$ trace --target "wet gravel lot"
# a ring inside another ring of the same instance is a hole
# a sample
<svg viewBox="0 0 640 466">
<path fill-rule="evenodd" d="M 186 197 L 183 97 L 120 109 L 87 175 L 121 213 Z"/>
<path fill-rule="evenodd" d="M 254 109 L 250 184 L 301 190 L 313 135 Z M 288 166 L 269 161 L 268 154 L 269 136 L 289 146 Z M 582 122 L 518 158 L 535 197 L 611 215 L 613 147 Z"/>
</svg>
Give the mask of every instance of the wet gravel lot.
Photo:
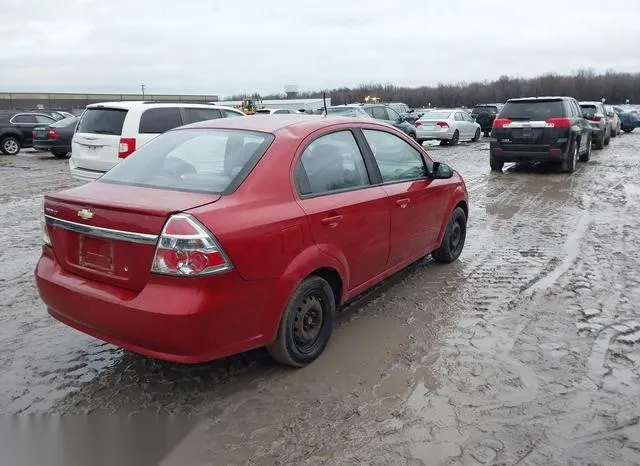
<svg viewBox="0 0 640 466">
<path fill-rule="evenodd" d="M 468 464 L 640 464 L 640 132 L 615 137 L 608 148 L 592 152 L 592 160 L 570 176 L 548 167 L 511 166 L 501 175 L 489 171 L 487 142 L 428 148 L 433 157 L 461 171 L 470 191 L 470 221 L 466 247 L 459 262 L 443 266 L 424 260 L 399 273 L 343 310 L 327 353 L 306 369 L 292 370 L 276 365 L 260 350 L 204 365 L 184 366 L 144 359 L 81 334 L 49 318 L 38 297 L 32 275 L 40 250 L 39 207 L 43 193 L 74 185 L 65 162 L 35 152 L 0 158 L 0 173 L 2 177 L 0 234 L 0 409 L 2 413 L 165 413 L 198 415 L 207 418 L 174 453 L 174 464 L 367 464 L 371 465 Z"/>
</svg>

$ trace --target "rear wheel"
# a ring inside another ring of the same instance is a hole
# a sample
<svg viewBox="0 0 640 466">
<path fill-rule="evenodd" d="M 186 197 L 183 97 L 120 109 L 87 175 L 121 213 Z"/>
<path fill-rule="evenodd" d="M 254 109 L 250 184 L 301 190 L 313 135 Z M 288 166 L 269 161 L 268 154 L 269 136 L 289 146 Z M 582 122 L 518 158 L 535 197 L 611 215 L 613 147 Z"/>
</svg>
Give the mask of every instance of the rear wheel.
<svg viewBox="0 0 640 466">
<path fill-rule="evenodd" d="M 20 149 L 20 143 L 18 139 L 12 136 L 7 136 L 0 141 L 0 150 L 3 154 L 8 155 L 15 155 L 19 153 Z"/>
<path fill-rule="evenodd" d="M 501 171 L 503 170 L 504 162 L 501 160 L 492 155 L 490 155 L 490 166 L 492 171 Z"/>
<path fill-rule="evenodd" d="M 440 140 L 439 144 L 440 146 L 444 146 L 449 144 L 449 140 Z"/>
<path fill-rule="evenodd" d="M 602 135 L 601 137 L 597 138 L 595 142 L 595 148 L 598 150 L 602 150 L 604 147 L 604 139 Z"/>
<path fill-rule="evenodd" d="M 586 152 L 579 156 L 579 160 L 583 162 L 587 162 L 590 160 L 590 156 L 592 148 L 592 141 L 590 135 L 587 143 L 587 147 Z"/>
<path fill-rule="evenodd" d="M 441 244 L 439 248 L 432 252 L 432 256 L 436 262 L 443 263 L 449 263 L 455 261 L 460 255 L 464 247 L 466 236 L 466 226 L 467 218 L 463 209 L 457 206 L 453 212 L 450 219 Z"/>
<path fill-rule="evenodd" d="M 576 168 L 578 156 L 578 141 L 574 141 L 574 142 L 568 153 L 562 163 L 562 171 L 569 173 L 573 173 Z"/>
<path fill-rule="evenodd" d="M 490 132 L 488 131 L 486 131 L 482 134 L 484 134 L 484 137 L 488 137 L 490 136 Z"/>
<path fill-rule="evenodd" d="M 607 146 L 610 144 L 611 136 L 611 132 L 610 130 L 608 137 L 607 135 L 604 139 L 604 145 Z"/>
<path fill-rule="evenodd" d="M 453 145 L 457 145 L 459 141 L 459 131 L 457 130 L 455 130 L 451 140 L 450 139 L 450 144 Z"/>
<path fill-rule="evenodd" d="M 334 294 L 331 287 L 326 280 L 317 276 L 311 276 L 303 281 L 293 295 L 283 314 L 276 339 L 271 345 L 267 346 L 267 350 L 272 357 L 283 364 L 295 367 L 302 367 L 314 361 L 324 350 L 332 334 L 335 316 L 336 304 Z"/>
<path fill-rule="evenodd" d="M 481 131 L 479 127 L 476 131 L 474 136 L 472 140 L 473 142 L 477 142 L 480 138 L 481 135 Z"/>
<path fill-rule="evenodd" d="M 68 152 L 63 150 L 51 150 L 52 154 L 57 158 L 66 158 L 68 154 Z"/>
<path fill-rule="evenodd" d="M 622 128 L 622 129 L 625 133 L 629 133 L 633 132 L 635 128 Z"/>
</svg>

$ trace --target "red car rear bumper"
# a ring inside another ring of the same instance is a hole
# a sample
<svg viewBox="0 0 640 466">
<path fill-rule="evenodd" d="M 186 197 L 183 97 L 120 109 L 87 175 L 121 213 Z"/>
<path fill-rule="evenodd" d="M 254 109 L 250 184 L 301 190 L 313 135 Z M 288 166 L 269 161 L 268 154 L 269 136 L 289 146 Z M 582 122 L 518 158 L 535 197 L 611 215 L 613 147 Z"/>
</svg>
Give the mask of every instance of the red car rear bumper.
<svg viewBox="0 0 640 466">
<path fill-rule="evenodd" d="M 151 357 L 181 363 L 195 363 L 206 362 L 267 344 L 273 338 L 269 331 L 278 323 L 273 321 L 279 304 L 269 301 L 274 281 L 245 281 L 233 271 L 220 276 L 193 279 L 150 275 L 149 281 L 140 293 L 89 280 L 67 272 L 49 255 L 43 254 L 35 270 L 36 282 L 40 295 L 52 316 L 62 322 L 85 333 L 128 350 Z"/>
</svg>

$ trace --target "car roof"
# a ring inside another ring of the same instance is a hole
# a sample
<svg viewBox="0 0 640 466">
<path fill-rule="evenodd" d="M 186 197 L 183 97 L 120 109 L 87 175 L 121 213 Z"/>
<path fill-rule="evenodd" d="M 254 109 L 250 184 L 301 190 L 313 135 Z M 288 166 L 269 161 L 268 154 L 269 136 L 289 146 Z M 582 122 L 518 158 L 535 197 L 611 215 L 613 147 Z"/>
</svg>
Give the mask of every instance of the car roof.
<svg viewBox="0 0 640 466">
<path fill-rule="evenodd" d="M 499 106 L 504 104 L 498 103 L 483 103 L 482 104 L 478 104 L 474 105 L 474 107 L 478 107 L 495 106 Z"/>
<path fill-rule="evenodd" d="M 507 102 L 517 102 L 538 101 L 561 100 L 570 100 L 574 98 L 567 96 L 538 96 L 536 97 L 526 97 L 509 99 Z"/>
<path fill-rule="evenodd" d="M 602 104 L 602 102 L 594 101 L 580 101 L 579 104 L 582 105 L 591 105 Z"/>
<path fill-rule="evenodd" d="M 171 102 L 131 101 L 112 101 L 106 102 L 94 103 L 87 105 L 87 108 L 98 108 L 103 107 L 125 109 L 129 110 L 131 109 L 145 107 L 143 108 L 166 107 L 180 107 L 203 108 L 218 108 L 238 111 L 240 110 L 234 108 L 204 103 Z"/>
<path fill-rule="evenodd" d="M 387 129 L 391 126 L 384 123 L 377 123 L 377 120 L 364 120 L 360 118 L 354 118 L 342 116 L 306 115 L 285 114 L 273 115 L 259 115 L 255 114 L 249 118 L 225 118 L 198 122 L 183 126 L 177 129 L 193 129 L 197 128 L 208 129 L 231 129 L 275 133 L 286 128 L 289 129 L 296 129 L 302 132 L 310 132 L 330 126 L 348 123 L 360 125 L 364 124 L 369 125 L 373 124 Z"/>
</svg>

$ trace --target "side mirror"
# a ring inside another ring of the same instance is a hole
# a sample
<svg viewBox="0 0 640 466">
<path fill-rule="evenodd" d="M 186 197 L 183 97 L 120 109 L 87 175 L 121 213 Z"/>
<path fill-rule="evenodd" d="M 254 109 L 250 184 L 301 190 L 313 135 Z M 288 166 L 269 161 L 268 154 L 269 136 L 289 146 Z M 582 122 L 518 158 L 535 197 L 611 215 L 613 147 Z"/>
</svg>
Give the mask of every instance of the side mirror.
<svg viewBox="0 0 640 466">
<path fill-rule="evenodd" d="M 453 177 L 453 171 L 451 167 L 444 163 L 438 162 L 434 162 L 433 165 L 431 177 L 434 179 L 449 179 Z"/>
</svg>

